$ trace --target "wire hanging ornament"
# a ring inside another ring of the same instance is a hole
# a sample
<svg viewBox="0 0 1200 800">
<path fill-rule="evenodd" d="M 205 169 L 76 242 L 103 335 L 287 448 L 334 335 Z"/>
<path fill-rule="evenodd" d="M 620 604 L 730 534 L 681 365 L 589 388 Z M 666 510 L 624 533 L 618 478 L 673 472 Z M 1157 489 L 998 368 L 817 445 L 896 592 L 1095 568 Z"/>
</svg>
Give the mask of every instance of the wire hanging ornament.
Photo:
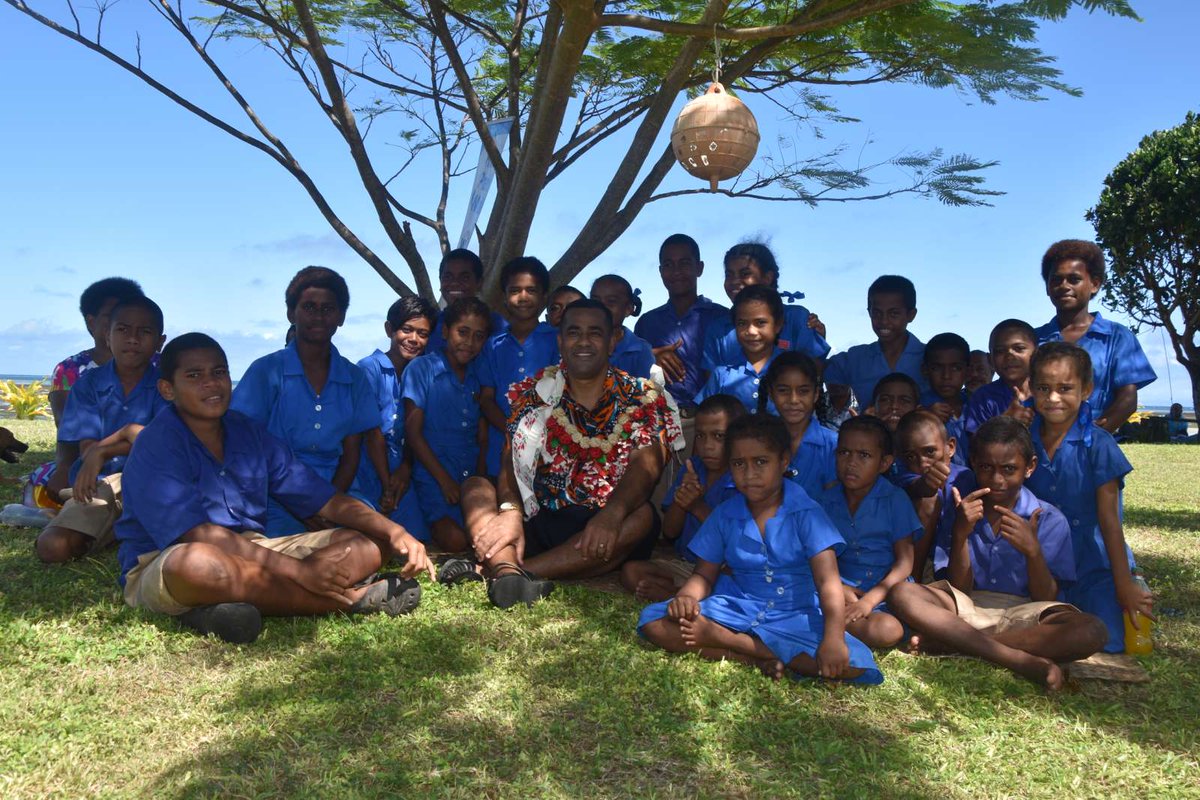
<svg viewBox="0 0 1200 800">
<path fill-rule="evenodd" d="M 714 49 L 713 80 L 705 93 L 688 102 L 681 111 L 673 126 L 671 141 L 674 156 L 688 173 L 709 182 L 710 191 L 717 191 L 719 181 L 735 177 L 742 173 L 754 158 L 760 139 L 757 123 L 752 113 L 739 99 L 728 94 L 720 81 L 723 64 L 718 26 L 714 25 L 713 36 Z"/>
</svg>

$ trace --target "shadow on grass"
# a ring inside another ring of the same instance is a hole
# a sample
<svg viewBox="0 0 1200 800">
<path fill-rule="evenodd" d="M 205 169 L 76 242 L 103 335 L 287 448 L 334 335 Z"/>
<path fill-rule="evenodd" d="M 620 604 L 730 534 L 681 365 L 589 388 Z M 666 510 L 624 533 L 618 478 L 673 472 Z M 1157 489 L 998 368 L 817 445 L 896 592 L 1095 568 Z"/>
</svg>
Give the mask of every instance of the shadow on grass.
<svg viewBox="0 0 1200 800">
<path fill-rule="evenodd" d="M 1191 510 L 1154 508 L 1136 505 L 1130 505 L 1125 507 L 1124 520 L 1126 526 L 1159 529 L 1169 532 L 1185 532 L 1194 536 L 1196 532 L 1200 530 L 1200 513 Z"/>
</svg>

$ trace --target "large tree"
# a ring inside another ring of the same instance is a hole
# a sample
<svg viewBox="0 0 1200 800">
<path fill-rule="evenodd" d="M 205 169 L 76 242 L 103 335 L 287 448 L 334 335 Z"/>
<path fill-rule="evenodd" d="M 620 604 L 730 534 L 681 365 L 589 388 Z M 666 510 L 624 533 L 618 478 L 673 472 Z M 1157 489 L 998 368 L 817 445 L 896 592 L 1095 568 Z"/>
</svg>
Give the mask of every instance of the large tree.
<svg viewBox="0 0 1200 800">
<path fill-rule="evenodd" d="M 1176 358 L 1191 377 L 1193 409 L 1200 414 L 1200 115 L 1189 112 L 1181 126 L 1150 134 L 1107 176 L 1098 204 L 1087 212 L 1087 219 L 1095 226 L 1098 241 L 1110 259 L 1110 273 L 1103 288 L 1105 306 L 1128 313 L 1137 326 L 1162 327 L 1169 335 Z"/>
<path fill-rule="evenodd" d="M 499 264 L 523 252 L 544 190 L 571 168 L 589 169 L 590 216 L 551 269 L 554 284 L 567 282 L 618 238 L 648 203 L 706 190 L 702 185 L 668 192 L 659 188 L 674 162 L 663 126 L 681 93 L 697 92 L 710 80 L 715 39 L 721 42 L 724 80 L 745 95 L 760 95 L 807 130 L 818 150 L 765 153 L 741 179 L 719 192 L 730 197 L 805 203 L 873 199 L 906 192 L 927 195 L 949 204 L 980 204 L 989 195 L 979 171 L 990 165 L 965 155 L 946 156 L 937 148 L 848 165 L 842 163 L 842 148 L 821 143 L 821 123 L 846 122 L 829 97 L 830 88 L 897 81 L 952 89 L 990 103 L 1001 94 L 1032 101 L 1047 91 L 1077 92 L 1062 82 L 1052 59 L 1034 45 L 1039 22 L 1061 19 L 1074 7 L 1133 17 L 1127 0 L 1030 0 L 959 2 L 940 0 L 508 0 L 206 0 L 207 16 L 193 16 L 180 0 L 146 0 L 232 99 L 244 118 L 230 118 L 160 81 L 120 14 L 124 8 L 109 0 L 83 10 L 72 0 L 3 0 L 15 9 L 119 65 L 198 117 L 273 158 L 297 180 L 338 235 L 400 293 L 414 290 L 333 208 L 299 157 L 258 113 L 222 64 L 230 45 L 250 40 L 273 52 L 292 81 L 298 79 L 342 140 L 389 243 L 406 262 L 418 292 L 432 299 L 434 292 L 412 225 L 432 230 L 443 251 L 452 245 L 446 211 L 454 181 L 472 170 L 469 158 L 480 145 L 496 175 L 496 198 L 477 232 L 480 252 L 489 268 L 486 291 L 495 298 Z M 436 160 L 441 187 L 399 187 L 396 177 L 425 158 Z M 399 141 L 367 141 L 383 117 L 401 118 Z M 489 122 L 507 116 L 516 121 L 504 148 L 489 131 Z M 886 172 L 890 189 L 871 189 L 878 170 Z"/>
</svg>

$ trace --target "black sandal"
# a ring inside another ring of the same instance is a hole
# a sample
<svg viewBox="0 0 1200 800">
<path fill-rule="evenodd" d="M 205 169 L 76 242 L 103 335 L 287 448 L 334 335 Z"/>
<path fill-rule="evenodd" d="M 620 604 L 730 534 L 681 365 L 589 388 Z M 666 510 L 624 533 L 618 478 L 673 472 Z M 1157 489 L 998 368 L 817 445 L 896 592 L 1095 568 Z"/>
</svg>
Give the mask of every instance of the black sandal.
<svg viewBox="0 0 1200 800">
<path fill-rule="evenodd" d="M 501 562 L 491 568 L 492 576 L 487 579 L 487 589 L 489 600 L 499 609 L 508 609 L 519 603 L 530 605 L 539 600 L 548 597 L 556 587 L 552 581 L 540 579 L 512 562 Z M 505 570 L 504 574 L 496 575 L 499 570 Z"/>
<path fill-rule="evenodd" d="M 460 584 L 474 582 L 483 582 L 485 577 L 476 570 L 477 563 L 474 559 L 467 557 L 451 557 L 441 564 L 437 573 L 437 582 L 446 586 L 456 586 Z"/>
<path fill-rule="evenodd" d="M 421 586 L 416 580 L 395 574 L 384 574 L 376 581 L 368 586 L 365 594 L 346 611 L 352 614 L 370 614 L 382 612 L 389 616 L 396 616 L 410 613 L 418 606 L 421 598 Z"/>
</svg>

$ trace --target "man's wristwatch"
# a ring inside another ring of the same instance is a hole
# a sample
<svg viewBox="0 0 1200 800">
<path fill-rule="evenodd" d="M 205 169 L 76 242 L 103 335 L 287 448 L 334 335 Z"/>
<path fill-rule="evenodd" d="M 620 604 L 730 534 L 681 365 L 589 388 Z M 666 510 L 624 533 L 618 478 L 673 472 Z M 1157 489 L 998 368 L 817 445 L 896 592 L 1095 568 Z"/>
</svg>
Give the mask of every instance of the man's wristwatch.
<svg viewBox="0 0 1200 800">
<path fill-rule="evenodd" d="M 501 513 L 509 511 L 521 511 L 520 507 L 515 503 L 511 502 L 504 502 L 499 504 L 499 512 Z"/>
</svg>

